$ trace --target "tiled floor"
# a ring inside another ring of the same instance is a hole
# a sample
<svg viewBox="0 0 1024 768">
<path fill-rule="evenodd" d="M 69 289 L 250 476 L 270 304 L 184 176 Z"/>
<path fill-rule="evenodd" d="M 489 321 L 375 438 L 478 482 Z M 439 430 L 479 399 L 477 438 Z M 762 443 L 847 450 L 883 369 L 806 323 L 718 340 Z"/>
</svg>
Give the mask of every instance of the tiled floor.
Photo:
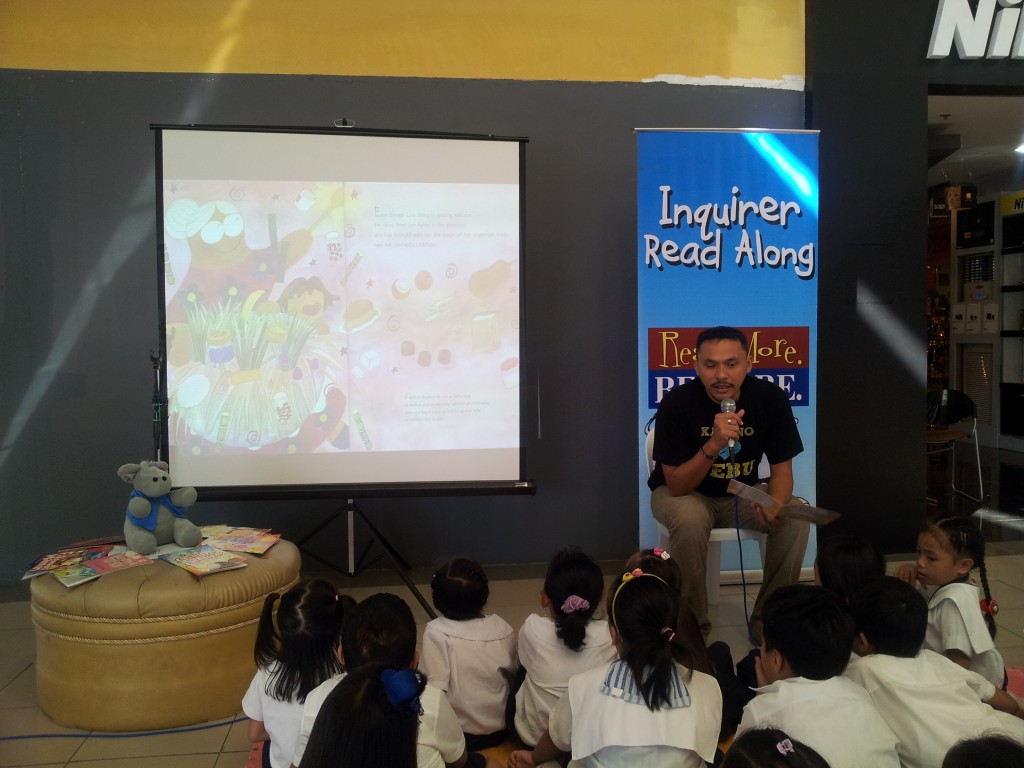
<svg viewBox="0 0 1024 768">
<path fill-rule="evenodd" d="M 237 718 L 175 731 L 146 734 L 100 734 L 70 730 L 54 724 L 37 706 L 34 678 L 34 637 L 26 591 L 20 587 L 0 589 L 0 621 L 0 761 L 0 766 L 30 766 L 89 768 L 96 766 L 135 768 L 244 768 L 249 750 L 244 719 L 240 712 Z M 997 644 L 1008 666 L 1024 666 L 1024 526 L 1013 516 L 1003 523 L 990 511 L 985 516 L 986 535 L 989 540 L 988 569 L 992 591 L 999 604 Z M 542 582 L 543 566 L 491 568 L 492 595 L 488 608 L 518 627 L 529 613 L 539 609 L 538 597 Z M 749 650 L 744 614 L 743 588 L 738 585 L 724 585 L 720 605 L 712 607 L 713 638 L 727 641 L 737 659 Z M 376 591 L 393 591 L 408 601 L 421 628 L 428 616 L 404 585 L 391 572 L 371 571 L 353 579 L 340 575 L 331 577 L 358 600 Z M 428 572 L 413 572 L 414 581 L 427 594 Z M 986 471 L 990 480 L 998 481 L 998 463 L 1004 460 L 1002 453 Z M 758 585 L 748 586 L 748 604 L 752 606 Z M 938 503 L 954 507 L 962 502 L 940 497 Z M 607 574 L 617 572 L 619 564 L 604 563 Z M 1005 509 L 1009 514 L 1020 515 L 1021 509 Z"/>
</svg>

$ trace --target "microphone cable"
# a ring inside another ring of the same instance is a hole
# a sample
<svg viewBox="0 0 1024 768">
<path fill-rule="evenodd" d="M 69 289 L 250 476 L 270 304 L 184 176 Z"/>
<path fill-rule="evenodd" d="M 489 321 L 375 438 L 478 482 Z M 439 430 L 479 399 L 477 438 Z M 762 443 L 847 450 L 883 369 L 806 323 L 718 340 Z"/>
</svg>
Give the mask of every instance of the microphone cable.
<svg viewBox="0 0 1024 768">
<path fill-rule="evenodd" d="M 741 528 L 739 516 L 739 495 L 734 495 L 734 521 L 739 559 L 745 623 L 748 633 L 748 640 L 755 646 L 759 646 L 752 630 L 748 605 L 747 586 L 745 571 L 743 551 L 743 541 L 741 537 Z M 734 471 L 734 448 L 729 446 L 729 477 Z M 717 577 L 721 579 L 721 574 Z"/>
</svg>

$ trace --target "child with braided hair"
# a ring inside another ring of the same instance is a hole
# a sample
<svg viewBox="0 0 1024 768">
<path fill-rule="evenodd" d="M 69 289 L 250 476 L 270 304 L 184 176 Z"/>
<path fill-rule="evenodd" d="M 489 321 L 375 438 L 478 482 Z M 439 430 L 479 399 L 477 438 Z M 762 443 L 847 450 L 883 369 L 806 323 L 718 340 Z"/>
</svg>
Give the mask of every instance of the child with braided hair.
<svg viewBox="0 0 1024 768">
<path fill-rule="evenodd" d="M 420 669 L 428 678 L 428 684 L 444 691 L 461 724 L 468 748 L 472 750 L 487 749 L 503 742 L 507 737 L 506 708 L 511 682 L 518 668 L 515 631 L 507 622 L 496 614 L 483 614 L 489 595 L 488 579 L 480 562 L 460 556 L 444 564 L 434 574 L 431 584 L 432 602 L 441 616 L 427 623 L 424 629 Z"/>
<path fill-rule="evenodd" d="M 627 573 L 609 596 L 607 605 L 611 636 L 620 658 L 571 677 L 566 691 L 550 714 L 548 727 L 532 751 L 516 750 L 510 755 L 509 768 L 531 768 L 571 751 L 570 768 L 614 768 L 641 765 L 671 765 L 683 768 L 703 768 L 715 758 L 721 718 L 722 697 L 717 683 L 712 676 L 693 670 L 692 654 L 679 642 L 676 632 L 679 597 L 661 577 L 637 569 Z"/>
<path fill-rule="evenodd" d="M 927 526 L 918 536 L 916 565 L 903 565 L 897 571 L 896 576 L 920 589 L 929 603 L 928 625 L 923 648 L 940 653 L 964 667 L 980 674 L 999 688 L 1006 688 L 1006 673 L 1003 660 L 993 642 L 996 630 L 994 617 L 999 608 L 990 594 L 985 561 L 985 541 L 979 529 L 969 518 L 954 516 L 940 519 Z M 982 591 L 970 579 L 970 572 L 977 567 Z"/>
</svg>

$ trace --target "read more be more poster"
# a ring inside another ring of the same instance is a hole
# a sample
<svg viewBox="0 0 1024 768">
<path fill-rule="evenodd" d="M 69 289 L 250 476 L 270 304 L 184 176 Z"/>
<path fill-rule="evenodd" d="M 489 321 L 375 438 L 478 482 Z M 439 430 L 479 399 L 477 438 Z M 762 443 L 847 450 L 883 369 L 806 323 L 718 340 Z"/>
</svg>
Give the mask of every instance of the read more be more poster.
<svg viewBox="0 0 1024 768">
<path fill-rule="evenodd" d="M 805 449 L 794 461 L 795 493 L 813 502 L 815 498 L 817 279 L 820 268 L 818 246 L 818 133 L 809 131 L 669 130 L 638 130 L 637 252 L 638 286 L 638 437 L 641 544 L 657 541 L 656 526 L 650 514 L 646 463 L 643 459 L 643 429 L 666 391 L 695 377 L 694 358 L 697 333 L 710 326 L 729 325 L 742 329 L 750 339 L 751 375 L 771 379 L 789 394 Z"/>
</svg>

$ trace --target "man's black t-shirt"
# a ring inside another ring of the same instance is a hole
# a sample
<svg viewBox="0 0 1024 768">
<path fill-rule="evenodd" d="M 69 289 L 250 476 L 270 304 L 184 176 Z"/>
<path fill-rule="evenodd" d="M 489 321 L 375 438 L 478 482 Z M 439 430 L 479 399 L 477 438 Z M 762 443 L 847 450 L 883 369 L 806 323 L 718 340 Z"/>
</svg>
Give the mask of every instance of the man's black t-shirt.
<svg viewBox="0 0 1024 768">
<path fill-rule="evenodd" d="M 777 464 L 791 459 L 804 450 L 788 397 L 784 391 L 773 383 L 748 375 L 742 385 L 736 409 L 745 411 L 733 467 L 730 472 L 727 459 L 717 458 L 704 479 L 694 490 L 709 497 L 726 497 L 728 481 L 733 477 L 749 485 L 755 485 L 762 456 L 766 456 L 770 464 Z M 720 412 L 720 404 L 711 398 L 700 380 L 694 379 L 681 386 L 673 388 L 663 396 L 658 408 L 653 453 L 656 464 L 648 482 L 652 490 L 666 483 L 661 465 L 677 466 L 691 459 L 710 437 L 715 415 Z"/>
</svg>

